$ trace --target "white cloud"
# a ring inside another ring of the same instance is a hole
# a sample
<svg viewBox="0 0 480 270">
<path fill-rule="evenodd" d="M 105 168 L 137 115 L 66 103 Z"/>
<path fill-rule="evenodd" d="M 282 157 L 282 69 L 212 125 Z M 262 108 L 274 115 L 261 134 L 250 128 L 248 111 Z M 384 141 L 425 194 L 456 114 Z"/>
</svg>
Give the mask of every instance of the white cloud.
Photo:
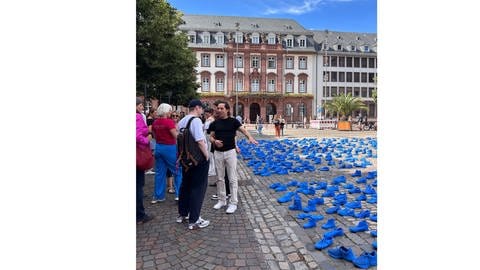
<svg viewBox="0 0 480 270">
<path fill-rule="evenodd" d="M 272 5 L 266 9 L 264 13 L 265 15 L 280 14 L 288 14 L 299 15 L 304 14 L 310 12 L 314 10 L 321 4 L 327 2 L 350 2 L 354 0 L 303 0 L 303 4 L 299 5 L 297 1 L 281 1 L 270 4 Z"/>
</svg>

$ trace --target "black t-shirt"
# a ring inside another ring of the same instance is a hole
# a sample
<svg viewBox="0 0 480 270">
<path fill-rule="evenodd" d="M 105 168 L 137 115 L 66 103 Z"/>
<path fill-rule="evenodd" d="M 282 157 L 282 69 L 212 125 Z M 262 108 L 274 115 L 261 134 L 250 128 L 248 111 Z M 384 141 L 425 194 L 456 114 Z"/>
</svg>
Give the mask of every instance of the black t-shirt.
<svg viewBox="0 0 480 270">
<path fill-rule="evenodd" d="M 211 123 L 208 129 L 208 132 L 215 132 L 215 139 L 223 141 L 223 147 L 219 148 L 215 147 L 215 151 L 219 151 L 223 152 L 228 150 L 235 149 L 235 139 L 237 128 L 241 127 L 241 123 L 237 119 L 230 117 L 224 119 L 218 119 Z"/>
</svg>

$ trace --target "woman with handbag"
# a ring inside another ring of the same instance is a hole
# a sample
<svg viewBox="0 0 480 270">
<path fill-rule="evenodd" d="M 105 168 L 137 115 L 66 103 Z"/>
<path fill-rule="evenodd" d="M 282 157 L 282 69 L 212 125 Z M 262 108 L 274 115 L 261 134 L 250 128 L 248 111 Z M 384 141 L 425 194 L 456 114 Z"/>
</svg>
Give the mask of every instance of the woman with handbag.
<svg viewBox="0 0 480 270">
<path fill-rule="evenodd" d="M 153 165 L 153 159 L 149 145 L 148 132 L 148 128 L 146 124 L 145 120 L 142 114 L 144 107 L 142 99 L 136 97 L 136 149 L 137 153 L 136 176 L 136 220 L 137 224 L 142 224 L 149 221 L 153 219 L 153 216 L 146 214 L 143 203 L 144 193 L 145 175 L 145 171 L 150 164 Z M 147 152 L 151 155 L 145 154 L 145 148 Z"/>
</svg>

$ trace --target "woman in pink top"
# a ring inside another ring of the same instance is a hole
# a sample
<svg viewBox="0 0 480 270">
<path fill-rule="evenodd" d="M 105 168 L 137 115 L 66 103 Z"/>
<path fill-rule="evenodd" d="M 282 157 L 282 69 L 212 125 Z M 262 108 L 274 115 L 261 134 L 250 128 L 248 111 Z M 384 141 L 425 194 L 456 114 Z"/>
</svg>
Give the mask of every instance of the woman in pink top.
<svg viewBox="0 0 480 270">
<path fill-rule="evenodd" d="M 145 171 L 136 167 L 136 218 L 137 224 L 142 224 L 149 221 L 153 219 L 153 216 L 146 214 L 143 203 L 144 191 L 145 175 Z M 141 145 L 148 145 L 149 141 L 147 137 L 148 133 L 148 128 L 142 115 L 144 108 L 142 99 L 136 97 L 136 144 Z"/>
<path fill-rule="evenodd" d="M 165 200 L 166 176 L 167 169 L 171 171 L 174 177 L 175 195 L 177 199 L 179 195 L 179 189 L 182 179 L 182 171 L 176 162 L 177 158 L 177 149 L 176 144 L 177 132 L 175 122 L 170 117 L 172 112 L 172 108 L 169 104 L 163 103 L 159 105 L 157 112 L 157 119 L 153 122 L 152 129 L 153 136 L 156 140 L 156 144 L 154 153 L 155 159 L 155 181 L 153 197 L 151 203 L 161 202 Z"/>
</svg>

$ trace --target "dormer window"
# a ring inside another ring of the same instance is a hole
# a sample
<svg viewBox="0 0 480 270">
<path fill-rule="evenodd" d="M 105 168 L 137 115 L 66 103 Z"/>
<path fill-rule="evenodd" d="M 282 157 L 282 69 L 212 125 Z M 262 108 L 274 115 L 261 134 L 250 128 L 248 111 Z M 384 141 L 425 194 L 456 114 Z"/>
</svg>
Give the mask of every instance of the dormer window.
<svg viewBox="0 0 480 270">
<path fill-rule="evenodd" d="M 342 45 L 338 44 L 337 46 L 337 50 L 342 50 Z"/>
<path fill-rule="evenodd" d="M 350 46 L 350 51 L 355 51 L 356 49 L 357 48 L 353 45 Z"/>
<path fill-rule="evenodd" d="M 300 36 L 299 39 L 299 47 L 304 48 L 306 47 L 306 37 L 304 36 Z"/>
<path fill-rule="evenodd" d="M 224 34 L 220 32 L 216 34 L 216 44 L 224 44 Z"/>
<path fill-rule="evenodd" d="M 364 52 L 369 52 L 370 51 L 369 46 L 365 45 L 364 46 L 363 50 L 364 48 Z"/>
<path fill-rule="evenodd" d="M 235 42 L 238 43 L 243 43 L 243 33 L 239 32 L 237 32 L 235 36 Z"/>
<path fill-rule="evenodd" d="M 205 44 L 210 44 L 210 33 L 208 32 L 203 32 L 202 35 L 202 43 Z"/>
<path fill-rule="evenodd" d="M 259 44 L 260 42 L 260 37 L 259 33 L 253 33 L 252 36 L 252 44 Z"/>
<path fill-rule="evenodd" d="M 293 36 L 291 35 L 287 35 L 286 40 L 286 47 L 288 48 L 292 48 L 293 46 Z"/>
<path fill-rule="evenodd" d="M 191 43 L 196 43 L 196 32 L 194 31 L 189 31 L 188 34 L 188 41 Z"/>
<path fill-rule="evenodd" d="M 271 45 L 277 44 L 276 43 L 276 38 L 275 34 L 271 33 L 269 33 L 268 36 L 268 41 L 267 43 Z"/>
</svg>

